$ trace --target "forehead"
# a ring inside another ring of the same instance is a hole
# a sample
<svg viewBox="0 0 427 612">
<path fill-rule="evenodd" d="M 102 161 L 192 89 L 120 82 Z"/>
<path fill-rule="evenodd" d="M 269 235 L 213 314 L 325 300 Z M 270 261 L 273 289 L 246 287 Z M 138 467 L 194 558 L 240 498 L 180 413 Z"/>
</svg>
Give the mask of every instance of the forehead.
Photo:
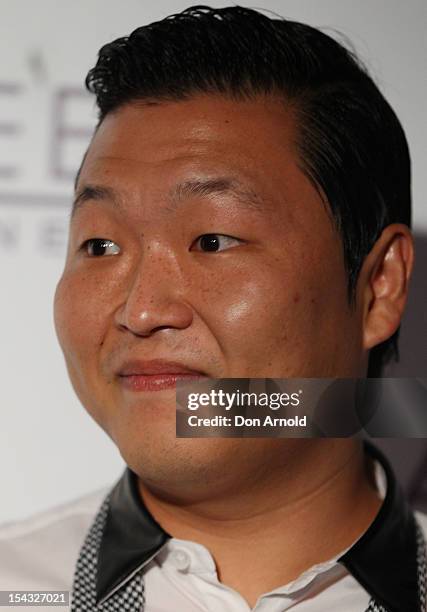
<svg viewBox="0 0 427 612">
<path fill-rule="evenodd" d="M 330 214 L 317 189 L 303 171 L 297 148 L 297 123 L 294 109 L 281 98 L 259 97 L 249 100 L 237 100 L 211 95 L 201 95 L 184 101 L 152 103 L 131 103 L 107 114 L 94 136 L 81 169 L 78 182 L 75 207 L 91 199 L 93 191 L 86 192 L 87 186 L 110 190 L 129 209 L 139 211 L 141 204 L 147 214 L 176 210 L 169 195 L 179 193 L 182 185 L 198 183 L 201 188 L 180 191 L 186 196 L 214 196 L 227 191 L 220 189 L 203 191 L 203 184 L 221 185 L 224 181 L 237 189 L 227 192 L 242 204 L 239 209 L 253 213 L 256 208 L 274 224 L 279 220 L 306 226 L 307 231 L 314 226 L 330 234 Z"/>
<path fill-rule="evenodd" d="M 102 172 L 105 167 L 133 167 L 144 174 L 164 168 L 178 168 L 181 164 L 188 170 L 212 167 L 228 175 L 234 169 L 252 176 L 273 176 L 276 168 L 283 177 L 290 176 L 293 169 L 297 170 L 298 158 L 295 143 L 295 123 L 293 114 L 283 101 L 275 98 L 258 97 L 252 100 L 233 100 L 219 96 L 202 95 L 180 102 L 132 103 L 106 115 L 93 138 L 79 177 L 84 178 L 87 173 Z M 105 173 L 111 176 L 111 171 Z"/>
</svg>

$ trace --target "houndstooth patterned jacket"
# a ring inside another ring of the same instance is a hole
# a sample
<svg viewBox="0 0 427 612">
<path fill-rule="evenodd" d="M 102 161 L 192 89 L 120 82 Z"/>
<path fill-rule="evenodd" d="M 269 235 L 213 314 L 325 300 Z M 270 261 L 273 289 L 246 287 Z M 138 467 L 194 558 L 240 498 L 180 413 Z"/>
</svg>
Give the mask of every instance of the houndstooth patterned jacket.
<svg viewBox="0 0 427 612">
<path fill-rule="evenodd" d="M 372 596 L 367 609 L 360 612 L 426 612 L 427 557 L 425 539 L 421 528 L 412 512 L 407 506 L 386 460 L 374 446 L 368 450 L 381 461 L 387 475 L 387 493 L 381 511 L 371 526 L 354 547 L 345 553 L 339 560 L 357 579 Z M 114 512 L 125 499 L 132 508 L 132 498 L 126 497 L 129 493 L 135 497 L 135 476 L 129 469 L 104 500 L 87 534 L 76 563 L 72 593 L 71 612 L 120 612 L 124 611 L 143 612 L 145 602 L 143 568 L 149 558 L 146 553 L 142 561 L 137 559 L 134 565 L 121 579 L 109 584 L 107 589 L 102 589 L 102 581 L 98 575 L 102 562 L 102 557 L 109 549 L 105 545 L 108 538 L 109 522 L 114 521 Z M 399 565 L 406 574 L 402 576 L 403 587 L 390 577 L 385 583 L 370 581 L 369 573 L 376 556 L 386 565 L 394 551 L 399 557 Z M 156 545 L 150 549 L 151 559 L 169 536 L 164 532 L 157 535 Z M 153 521 L 147 530 L 148 537 L 153 537 L 153 528 L 161 532 L 161 527 Z M 364 559 L 369 559 L 367 568 L 363 564 Z M 121 526 L 117 522 L 114 532 Z M 119 513 L 122 519 L 123 504 Z M 406 538 L 402 538 L 402 528 Z M 407 554 L 406 560 L 401 554 Z"/>
</svg>

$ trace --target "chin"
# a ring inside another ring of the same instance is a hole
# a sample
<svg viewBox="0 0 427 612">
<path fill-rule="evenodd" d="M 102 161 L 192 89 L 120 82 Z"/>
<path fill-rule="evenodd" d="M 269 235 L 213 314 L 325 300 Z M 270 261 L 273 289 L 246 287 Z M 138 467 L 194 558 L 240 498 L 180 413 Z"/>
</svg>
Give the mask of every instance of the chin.
<svg viewBox="0 0 427 612">
<path fill-rule="evenodd" d="M 146 486 L 177 495 L 191 489 L 192 500 L 197 489 L 201 492 L 207 488 L 224 481 L 234 463 L 233 459 L 239 440 L 234 439 L 178 438 L 168 439 L 164 435 L 161 439 L 149 435 L 143 440 L 117 440 L 120 453 L 127 465 L 139 476 Z"/>
</svg>

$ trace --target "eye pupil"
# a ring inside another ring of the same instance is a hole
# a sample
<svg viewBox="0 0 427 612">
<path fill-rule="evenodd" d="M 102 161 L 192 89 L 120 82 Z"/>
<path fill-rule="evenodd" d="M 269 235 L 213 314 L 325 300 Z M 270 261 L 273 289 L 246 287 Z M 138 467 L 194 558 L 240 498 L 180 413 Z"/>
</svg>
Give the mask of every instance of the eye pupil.
<svg viewBox="0 0 427 612">
<path fill-rule="evenodd" d="M 200 242 L 201 248 L 204 250 L 211 251 L 215 251 L 218 249 L 219 245 L 219 240 L 217 235 L 213 234 L 207 234 L 203 236 L 202 235 Z"/>
<path fill-rule="evenodd" d="M 111 244 L 110 241 L 101 239 L 94 239 L 92 243 L 92 249 L 91 249 L 94 256 L 99 256 L 104 254 L 106 248 Z"/>
</svg>

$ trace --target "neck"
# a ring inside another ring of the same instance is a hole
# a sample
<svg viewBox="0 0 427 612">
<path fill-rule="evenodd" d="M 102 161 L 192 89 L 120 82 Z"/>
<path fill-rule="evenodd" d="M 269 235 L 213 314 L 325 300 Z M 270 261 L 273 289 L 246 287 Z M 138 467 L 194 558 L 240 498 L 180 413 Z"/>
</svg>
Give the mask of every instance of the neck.
<svg viewBox="0 0 427 612">
<path fill-rule="evenodd" d="M 368 527 L 378 512 L 381 502 L 374 483 L 372 462 L 363 454 L 362 442 L 355 440 L 294 440 L 288 460 L 273 470 L 271 465 L 266 473 L 252 475 L 250 482 L 244 477 L 234 482 L 232 487 L 218 488 L 213 495 L 183 502 L 148 487 L 139 479 L 140 492 L 148 509 L 160 525 L 175 538 L 191 540 L 208 547 L 216 563 L 219 580 L 237 590 L 252 607 L 260 595 L 294 580 L 303 571 L 338 554 L 353 543 Z"/>
</svg>

